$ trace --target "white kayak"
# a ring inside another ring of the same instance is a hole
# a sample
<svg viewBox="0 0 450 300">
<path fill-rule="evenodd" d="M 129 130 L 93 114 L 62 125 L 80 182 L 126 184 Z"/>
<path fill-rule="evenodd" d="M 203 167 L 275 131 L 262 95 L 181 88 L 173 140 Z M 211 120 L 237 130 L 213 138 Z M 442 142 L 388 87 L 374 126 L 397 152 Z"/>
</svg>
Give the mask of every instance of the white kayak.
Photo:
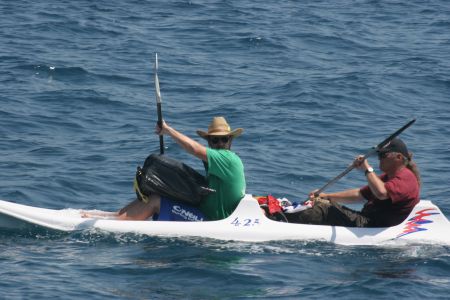
<svg viewBox="0 0 450 300">
<path fill-rule="evenodd" d="M 246 195 L 231 216 L 225 219 L 217 221 L 191 222 L 167 221 L 124 221 L 113 219 L 82 218 L 80 209 L 64 209 L 58 210 L 35 207 L 0 200 L 0 229 L 20 229 L 34 227 L 39 227 L 68 232 L 91 229 L 117 233 L 132 233 L 152 236 L 175 237 L 200 237 L 227 240 L 258 242 L 279 240 L 318 241 L 323 241 L 347 245 L 376 245 L 396 243 L 421 243 L 450 245 L 450 224 L 439 208 L 430 201 L 421 200 L 404 222 L 396 226 L 385 228 L 361 228 L 334 226 L 297 224 L 273 221 L 264 216 L 256 200 L 250 195 Z"/>
</svg>

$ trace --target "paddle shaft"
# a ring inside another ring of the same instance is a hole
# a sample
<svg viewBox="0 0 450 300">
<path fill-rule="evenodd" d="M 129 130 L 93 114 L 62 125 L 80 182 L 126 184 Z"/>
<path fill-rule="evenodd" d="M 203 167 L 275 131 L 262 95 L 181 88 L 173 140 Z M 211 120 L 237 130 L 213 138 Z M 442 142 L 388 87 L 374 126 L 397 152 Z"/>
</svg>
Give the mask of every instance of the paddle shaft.
<svg viewBox="0 0 450 300">
<path fill-rule="evenodd" d="M 363 159 L 366 159 L 374 154 L 379 150 L 386 146 L 389 142 L 399 135 L 416 121 L 416 119 L 413 119 L 406 124 L 380 143 L 375 147 L 368 151 L 363 157 Z M 343 177 L 356 167 L 352 164 L 344 170 L 344 171 L 334 178 L 327 183 L 314 193 L 314 196 L 318 197 L 320 193 Z"/>
<path fill-rule="evenodd" d="M 158 57 L 156 52 L 155 57 L 154 77 L 155 85 L 155 90 L 157 106 L 157 115 L 158 121 L 157 121 L 159 126 L 162 127 L 162 119 L 163 121 L 162 114 L 162 105 L 160 89 L 159 82 L 158 73 L 157 75 L 158 67 Z M 160 153 L 160 154 L 164 154 L 164 142 L 163 135 L 159 135 Z"/>
<path fill-rule="evenodd" d="M 162 126 L 162 116 L 161 103 L 157 103 L 157 108 L 158 120 L 158 124 L 161 128 Z M 163 135 L 159 135 L 160 153 L 160 154 L 164 154 L 164 142 Z"/>
</svg>

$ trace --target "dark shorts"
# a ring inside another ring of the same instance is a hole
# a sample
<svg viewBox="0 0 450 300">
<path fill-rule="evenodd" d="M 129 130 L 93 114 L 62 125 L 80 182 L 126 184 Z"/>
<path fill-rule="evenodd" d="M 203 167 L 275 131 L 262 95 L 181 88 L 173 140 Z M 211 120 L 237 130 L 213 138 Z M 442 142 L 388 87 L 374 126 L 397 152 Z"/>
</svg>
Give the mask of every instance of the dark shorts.
<svg viewBox="0 0 450 300">
<path fill-rule="evenodd" d="M 313 207 L 296 213 L 289 214 L 285 214 L 289 222 L 293 223 L 312 224 L 319 225 L 344 226 L 349 227 L 370 227 L 370 220 L 359 212 L 333 202 L 322 202 L 318 203 L 315 203 Z"/>
<path fill-rule="evenodd" d="M 162 221 L 203 221 L 207 219 L 202 212 L 197 208 L 187 204 L 176 201 L 163 197 L 161 197 L 160 203 L 160 212 L 157 216 L 156 213 L 153 217 L 153 220 Z"/>
</svg>

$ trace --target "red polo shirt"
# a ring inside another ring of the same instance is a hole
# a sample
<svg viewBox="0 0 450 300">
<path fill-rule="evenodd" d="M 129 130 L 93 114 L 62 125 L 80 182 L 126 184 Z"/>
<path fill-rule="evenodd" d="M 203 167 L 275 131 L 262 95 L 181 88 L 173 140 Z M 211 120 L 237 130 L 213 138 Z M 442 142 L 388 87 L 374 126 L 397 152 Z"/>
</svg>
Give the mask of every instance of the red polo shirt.
<svg viewBox="0 0 450 300">
<path fill-rule="evenodd" d="M 397 171 L 393 177 L 389 178 L 386 173 L 378 177 L 385 183 L 385 187 L 389 195 L 389 199 L 383 200 L 376 198 L 368 186 L 361 187 L 360 191 L 364 198 L 368 200 L 362 210 L 362 214 L 370 219 L 370 227 L 386 227 L 400 224 L 407 217 L 414 207 L 419 201 L 419 184 L 413 172 L 406 167 Z"/>
</svg>

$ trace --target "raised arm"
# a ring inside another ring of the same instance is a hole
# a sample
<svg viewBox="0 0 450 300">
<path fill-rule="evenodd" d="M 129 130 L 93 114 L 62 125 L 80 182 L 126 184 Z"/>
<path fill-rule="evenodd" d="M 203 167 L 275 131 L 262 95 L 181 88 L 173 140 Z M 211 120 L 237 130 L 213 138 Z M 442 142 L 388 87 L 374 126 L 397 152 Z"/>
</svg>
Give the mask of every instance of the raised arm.
<svg viewBox="0 0 450 300">
<path fill-rule="evenodd" d="M 162 135 L 162 134 L 169 135 L 183 148 L 189 153 L 206 162 L 207 160 L 206 147 L 171 127 L 163 120 L 161 128 L 157 124 L 155 130 L 157 134 Z"/>
<path fill-rule="evenodd" d="M 386 187 L 385 189 L 385 184 L 377 175 L 366 159 L 362 156 L 358 156 L 354 162 L 355 166 L 360 170 L 364 171 L 365 173 L 369 188 L 375 196 L 377 198 L 380 200 L 385 200 L 389 198 L 389 196 Z"/>
</svg>

